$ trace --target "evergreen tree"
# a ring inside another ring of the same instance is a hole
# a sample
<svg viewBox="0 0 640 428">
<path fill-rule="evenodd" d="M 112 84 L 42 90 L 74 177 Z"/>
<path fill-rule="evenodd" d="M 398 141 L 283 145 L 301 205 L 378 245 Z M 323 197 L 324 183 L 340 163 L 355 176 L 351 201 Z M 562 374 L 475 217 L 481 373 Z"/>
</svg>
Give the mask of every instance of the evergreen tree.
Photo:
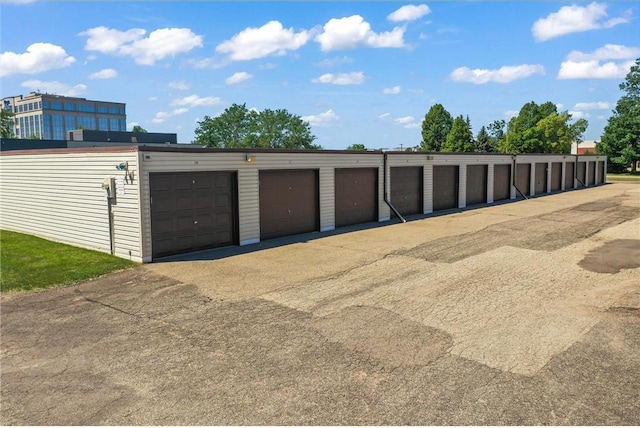
<svg viewBox="0 0 640 428">
<path fill-rule="evenodd" d="M 421 149 L 427 151 L 440 151 L 447 138 L 452 126 L 453 120 L 449 112 L 440 104 L 434 104 L 429 110 L 425 116 L 422 125 L 422 136 Z"/>
<path fill-rule="evenodd" d="M 464 117 L 460 115 L 453 120 L 452 128 L 447 137 L 445 142 L 440 151 L 447 152 L 473 152 L 474 150 L 473 136 L 470 128 Z"/>
</svg>

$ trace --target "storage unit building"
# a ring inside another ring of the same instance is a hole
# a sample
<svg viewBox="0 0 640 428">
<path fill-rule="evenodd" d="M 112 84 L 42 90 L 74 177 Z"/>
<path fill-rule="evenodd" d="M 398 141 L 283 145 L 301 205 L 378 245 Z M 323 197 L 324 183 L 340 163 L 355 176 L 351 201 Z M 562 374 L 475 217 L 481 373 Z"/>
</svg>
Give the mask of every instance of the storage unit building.
<svg viewBox="0 0 640 428">
<path fill-rule="evenodd" d="M 17 151 L 0 154 L 0 227 L 146 262 L 169 255 L 231 245 L 246 245 L 277 237 L 332 230 L 338 227 L 391 219 L 390 203 L 403 215 L 426 214 L 443 209 L 453 209 L 517 197 L 513 180 L 527 196 L 535 186 L 532 168 L 547 169 L 546 192 L 556 189 L 559 163 L 563 188 L 572 188 L 575 157 L 566 155 L 533 155 L 355 152 L 327 151 L 227 150 L 184 147 L 133 146 Z M 603 181 L 606 158 L 602 156 L 579 156 L 586 173 L 586 162 L 594 163 L 591 181 Z"/>
</svg>

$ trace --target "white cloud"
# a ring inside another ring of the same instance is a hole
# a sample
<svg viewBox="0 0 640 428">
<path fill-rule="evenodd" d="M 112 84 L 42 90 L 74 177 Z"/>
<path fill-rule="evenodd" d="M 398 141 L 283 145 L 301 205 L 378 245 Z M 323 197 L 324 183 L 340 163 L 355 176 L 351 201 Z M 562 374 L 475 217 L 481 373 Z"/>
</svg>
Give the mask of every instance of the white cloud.
<svg viewBox="0 0 640 428">
<path fill-rule="evenodd" d="M 188 52 L 197 47 L 202 47 L 202 36 L 197 35 L 187 28 L 165 28 L 152 31 L 146 38 L 146 30 L 137 28 L 122 31 L 101 26 L 89 29 L 78 34 L 88 37 L 85 47 L 86 50 L 121 56 L 127 56 L 133 58 L 137 64 L 146 65 L 154 65 L 156 61 Z"/>
<path fill-rule="evenodd" d="M 132 131 L 132 130 L 135 126 L 139 126 L 141 124 L 138 122 L 127 122 L 127 125 L 128 131 Z"/>
<path fill-rule="evenodd" d="M 508 110 L 504 112 L 504 116 L 509 119 L 518 115 L 519 113 L 519 111 L 517 110 Z"/>
<path fill-rule="evenodd" d="M 165 112 L 161 111 L 156 113 L 155 117 L 151 120 L 153 123 L 157 123 L 157 124 L 165 122 L 168 118 L 182 114 L 183 114 L 190 110 L 186 108 L 177 108 L 179 109 L 175 109 L 170 112 Z"/>
<path fill-rule="evenodd" d="M 26 52 L 22 53 L 16 53 L 8 51 L 0 54 L 0 78 L 14 74 L 35 74 L 50 70 L 69 66 L 76 61 L 74 57 L 68 55 L 62 47 L 48 43 L 34 43 L 27 47 Z"/>
<path fill-rule="evenodd" d="M 449 77 L 456 82 L 468 82 L 476 84 L 484 84 L 489 82 L 504 83 L 508 83 L 515 80 L 529 77 L 535 74 L 540 74 L 544 75 L 545 71 L 543 66 L 538 64 L 535 65 L 524 64 L 515 66 L 504 66 L 498 69 L 491 70 L 487 69 L 470 69 L 467 67 L 461 67 L 453 70 Z"/>
<path fill-rule="evenodd" d="M 578 51 L 572 51 L 567 56 L 567 60 L 562 62 L 557 78 L 562 79 L 605 78 L 624 78 L 634 64 L 634 58 L 640 56 L 640 48 L 618 45 L 608 44 L 590 53 Z M 607 62 L 602 62 L 605 60 L 612 60 Z"/>
<path fill-rule="evenodd" d="M 246 72 L 236 72 L 231 76 L 226 79 L 225 82 L 228 85 L 232 85 L 240 83 L 248 80 L 254 77 L 250 74 Z"/>
<path fill-rule="evenodd" d="M 400 93 L 401 91 L 401 87 L 399 86 L 393 86 L 395 87 L 385 88 L 383 90 L 383 94 L 391 95 L 395 95 Z"/>
<path fill-rule="evenodd" d="M 29 80 L 21 83 L 21 86 L 27 88 L 32 91 L 36 91 L 59 95 L 74 97 L 84 95 L 87 90 L 87 86 L 83 84 L 79 84 L 72 86 L 56 81 Z"/>
<path fill-rule="evenodd" d="M 364 83 L 365 79 L 363 72 L 352 72 L 350 73 L 343 73 L 337 74 L 327 73 L 311 81 L 314 83 L 332 84 L 339 85 L 356 85 Z"/>
<path fill-rule="evenodd" d="M 574 119 L 588 118 L 590 117 L 589 113 L 583 112 L 585 111 L 568 111 L 568 112 L 572 117 Z"/>
<path fill-rule="evenodd" d="M 579 62 L 579 61 L 604 60 L 608 59 L 611 60 L 616 60 L 633 59 L 640 56 L 640 48 L 628 46 L 612 44 L 607 44 L 590 53 L 586 53 L 579 51 L 572 51 L 567 56 L 567 60 Z"/>
<path fill-rule="evenodd" d="M 604 110 L 612 108 L 612 107 L 611 103 L 607 102 L 600 101 L 598 102 L 583 102 L 575 104 L 574 109 L 575 110 L 583 111 L 586 110 Z"/>
<path fill-rule="evenodd" d="M 158 97 L 156 96 L 152 96 L 148 98 L 148 101 L 157 101 L 158 99 Z"/>
<path fill-rule="evenodd" d="M 560 110 L 562 110 L 564 107 L 565 106 L 561 103 L 557 103 L 555 104 L 557 109 Z"/>
<path fill-rule="evenodd" d="M 173 100 L 170 105 L 175 106 L 181 106 L 196 107 L 216 105 L 223 103 L 221 99 L 217 97 L 201 97 L 195 94 L 189 96 Z"/>
<path fill-rule="evenodd" d="M 407 124 L 412 122 L 415 120 L 414 117 L 410 116 L 404 116 L 406 117 L 402 117 L 394 119 L 395 122 L 401 124 Z"/>
<path fill-rule="evenodd" d="M 339 120 L 339 116 L 331 109 L 325 112 L 315 115 L 303 116 L 301 119 L 308 122 L 312 126 L 325 126 L 334 121 Z"/>
<path fill-rule="evenodd" d="M 273 55 L 278 56 L 284 55 L 289 51 L 293 51 L 298 49 L 306 44 L 310 37 L 309 32 L 303 30 L 297 33 L 291 28 L 285 30 L 279 21 L 271 21 L 259 28 L 247 28 L 229 39 L 216 46 L 216 52 L 225 54 L 229 54 L 230 59 L 237 61 L 257 59 Z"/>
<path fill-rule="evenodd" d="M 173 81 L 168 84 L 169 88 L 177 90 L 188 90 L 190 89 L 190 85 L 186 82 L 182 80 L 183 81 Z"/>
<path fill-rule="evenodd" d="M 88 79 L 111 79 L 117 77 L 118 74 L 116 70 L 111 68 L 107 68 L 91 74 Z"/>
<path fill-rule="evenodd" d="M 616 25 L 629 22 L 630 18 L 629 16 L 607 19 L 607 4 L 594 2 L 586 6 L 581 6 L 575 5 L 561 7 L 558 11 L 550 14 L 546 17 L 538 20 L 533 24 L 532 31 L 534 38 L 538 41 L 544 41 L 567 34 L 586 31 L 596 29 L 610 28 Z"/>
<path fill-rule="evenodd" d="M 327 68 L 336 66 L 341 65 L 353 63 L 353 59 L 349 57 L 345 56 L 341 57 L 333 58 L 329 59 L 325 59 L 314 65 L 316 65 L 320 67 L 325 67 Z"/>
<path fill-rule="evenodd" d="M 326 51 L 352 49 L 361 46 L 376 48 L 400 48 L 404 46 L 404 28 L 400 27 L 396 27 L 392 31 L 386 32 L 376 33 L 371 29 L 371 25 L 367 22 L 359 15 L 352 16 L 338 19 L 334 18 L 330 20 L 324 25 L 322 33 L 315 37 L 315 41 L 321 44 L 321 51 Z"/>
<path fill-rule="evenodd" d="M 391 114 L 387 112 L 388 113 L 384 113 L 378 116 L 378 119 L 383 120 L 388 118 L 392 115 Z"/>
<path fill-rule="evenodd" d="M 401 7 L 392 13 L 387 16 L 387 20 L 394 22 L 408 21 L 412 21 L 420 18 L 430 13 L 431 11 L 429 7 L 425 4 L 420 5 L 406 5 Z"/>
</svg>

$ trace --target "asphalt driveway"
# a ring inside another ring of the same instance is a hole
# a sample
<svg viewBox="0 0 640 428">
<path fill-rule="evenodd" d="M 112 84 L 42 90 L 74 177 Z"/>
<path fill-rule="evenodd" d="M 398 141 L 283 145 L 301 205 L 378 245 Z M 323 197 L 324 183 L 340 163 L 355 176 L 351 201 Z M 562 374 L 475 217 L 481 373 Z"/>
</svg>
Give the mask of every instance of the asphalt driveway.
<svg viewBox="0 0 640 428">
<path fill-rule="evenodd" d="M 507 424 L 640 425 L 640 184 L 618 183 L 611 185 L 362 230 L 268 242 L 258 246 L 208 252 L 139 267 L 66 288 L 33 293 L 4 294 L 1 298 L 1 424 L 43 425 L 370 425 Z"/>
</svg>

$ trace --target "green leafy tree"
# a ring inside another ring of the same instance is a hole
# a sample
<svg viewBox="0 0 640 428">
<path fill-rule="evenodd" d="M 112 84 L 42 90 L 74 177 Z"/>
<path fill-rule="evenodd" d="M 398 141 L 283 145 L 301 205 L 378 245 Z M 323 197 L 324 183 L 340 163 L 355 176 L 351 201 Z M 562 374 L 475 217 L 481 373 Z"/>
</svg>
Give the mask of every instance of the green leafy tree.
<svg viewBox="0 0 640 428">
<path fill-rule="evenodd" d="M 440 104 L 434 104 L 429 110 L 425 116 L 422 123 L 422 137 L 421 148 L 426 151 L 440 151 L 445 143 L 448 135 L 452 128 L 453 123 L 453 119 L 450 113 Z"/>
<path fill-rule="evenodd" d="M 447 136 L 445 143 L 441 146 L 441 151 L 446 152 L 473 152 L 475 148 L 474 146 L 473 137 L 468 121 L 461 115 L 454 119 L 451 130 Z"/>
<path fill-rule="evenodd" d="M 640 58 L 639 57 L 619 87 L 625 94 L 617 101 L 616 107 L 605 128 L 600 142 L 596 147 L 597 151 L 608 156 L 608 163 L 610 172 L 622 172 L 631 167 L 633 172 L 636 173 L 636 165 L 640 158 Z"/>
<path fill-rule="evenodd" d="M 132 129 L 132 132 L 137 133 L 148 133 L 148 131 L 139 125 L 134 125 Z"/>
<path fill-rule="evenodd" d="M 485 127 L 486 126 L 482 126 L 479 131 L 477 135 L 474 143 L 475 149 L 474 151 L 481 152 L 492 152 L 491 138 Z"/>
<path fill-rule="evenodd" d="M 490 152 L 497 152 L 505 137 L 505 132 L 506 120 L 494 120 L 488 127 L 488 132 L 490 140 Z"/>
<path fill-rule="evenodd" d="M 14 136 L 13 129 L 14 121 L 13 116 L 14 118 L 14 113 L 7 109 L 0 109 L 0 136 L 3 138 L 13 138 Z"/>
<path fill-rule="evenodd" d="M 567 112 L 558 112 L 555 104 L 548 102 L 538 105 L 534 102 L 529 102 L 522 107 L 518 115 L 514 117 L 509 121 L 506 134 L 499 144 L 499 151 L 509 153 L 569 153 L 573 142 L 580 142 L 589 123 L 583 118 L 571 124 L 572 116 Z"/>
<path fill-rule="evenodd" d="M 354 144 L 352 144 L 347 147 L 346 150 L 357 151 L 367 151 L 367 149 L 365 145 L 364 144 L 356 143 Z"/>
<path fill-rule="evenodd" d="M 231 148 L 266 148 L 289 149 L 320 149 L 321 147 L 312 143 L 316 137 L 311 134 L 309 123 L 283 109 L 273 110 L 267 109 L 261 112 L 257 112 L 246 108 L 246 104 L 234 104 L 216 117 L 206 116 L 198 125 L 195 131 L 195 143 L 204 145 L 208 147 Z"/>
</svg>

